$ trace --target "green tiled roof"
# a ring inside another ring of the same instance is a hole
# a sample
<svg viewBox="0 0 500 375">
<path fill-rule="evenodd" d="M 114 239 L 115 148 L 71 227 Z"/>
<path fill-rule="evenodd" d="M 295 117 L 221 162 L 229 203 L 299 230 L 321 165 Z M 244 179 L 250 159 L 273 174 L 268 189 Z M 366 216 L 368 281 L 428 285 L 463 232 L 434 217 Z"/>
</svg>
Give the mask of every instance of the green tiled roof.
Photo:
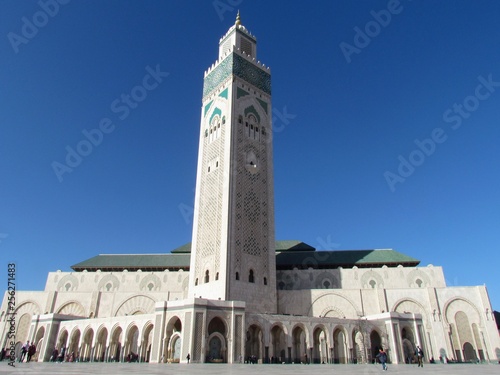
<svg viewBox="0 0 500 375">
<path fill-rule="evenodd" d="M 383 265 L 392 266 L 398 265 L 411 266 L 417 266 L 421 261 L 391 249 L 386 249 L 382 250 L 351 250 L 306 252 L 300 251 L 289 251 L 276 254 L 276 269 L 307 268 L 332 268 L 340 266 L 345 267 L 351 267 L 355 266 L 362 267 L 379 267 Z"/>
<path fill-rule="evenodd" d="M 297 268 L 302 269 L 311 267 L 320 269 L 333 268 L 341 266 L 346 268 L 355 266 L 362 267 L 380 267 L 385 265 L 394 267 L 398 265 L 409 266 L 417 266 L 421 261 L 391 249 L 375 250 L 353 250 L 317 251 L 312 247 L 300 241 L 276 241 L 276 269 L 281 270 Z M 139 270 L 145 271 L 180 270 L 178 269 L 189 270 L 191 245 L 189 243 L 173 250 L 170 254 L 102 254 L 76 264 L 71 267 L 74 271 L 94 271 L 99 269 L 103 271 L 121 271 L 125 269 L 132 271 Z"/>
<path fill-rule="evenodd" d="M 191 251 L 191 243 L 187 243 L 187 244 L 181 246 L 171 251 L 171 253 L 175 253 L 173 254 L 180 253 L 190 253 Z"/>
<path fill-rule="evenodd" d="M 276 252 L 289 251 L 313 251 L 317 250 L 313 247 L 303 242 L 296 240 L 287 240 L 283 241 L 277 241 L 275 242 Z"/>
</svg>

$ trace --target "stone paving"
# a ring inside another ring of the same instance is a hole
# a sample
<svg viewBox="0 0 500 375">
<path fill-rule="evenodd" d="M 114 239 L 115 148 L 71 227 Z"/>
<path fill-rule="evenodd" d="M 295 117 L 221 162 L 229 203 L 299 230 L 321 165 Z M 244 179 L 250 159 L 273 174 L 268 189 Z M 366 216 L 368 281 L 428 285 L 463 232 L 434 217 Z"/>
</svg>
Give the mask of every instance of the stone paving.
<svg viewBox="0 0 500 375">
<path fill-rule="evenodd" d="M 482 364 L 478 365 L 470 364 L 426 364 L 423 368 L 419 368 L 415 365 L 389 365 L 387 372 L 382 370 L 380 365 L 255 365 L 237 364 L 233 365 L 221 364 L 153 364 L 121 363 L 16 363 L 14 369 L 5 362 L 0 362 L 0 374 L 27 374 L 31 375 L 42 374 L 62 374 L 66 375 L 95 374 L 138 374 L 142 375 L 169 374 L 175 375 L 179 374 L 198 375 L 240 375 L 262 373 L 269 375 L 297 375 L 356 374 L 362 375 L 386 373 L 414 375 L 412 374 L 453 375 L 469 374 L 478 375 L 500 374 L 500 364 Z"/>
</svg>

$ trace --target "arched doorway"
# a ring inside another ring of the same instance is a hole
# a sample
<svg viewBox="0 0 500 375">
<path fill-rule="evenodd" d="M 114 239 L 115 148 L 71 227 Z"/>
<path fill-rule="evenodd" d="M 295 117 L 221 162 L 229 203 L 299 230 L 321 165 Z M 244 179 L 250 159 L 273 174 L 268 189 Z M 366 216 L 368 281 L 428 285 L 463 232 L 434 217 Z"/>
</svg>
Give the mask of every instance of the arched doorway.
<svg viewBox="0 0 500 375">
<path fill-rule="evenodd" d="M 38 361 L 40 352 L 42 347 L 45 330 L 45 327 L 40 327 L 36 335 L 34 342 L 36 347 L 36 351 L 31 360 L 32 361 Z M 41 361 L 45 360 L 41 357 Z"/>
<path fill-rule="evenodd" d="M 272 350 L 270 354 L 273 357 L 275 357 L 277 362 L 281 363 L 286 361 L 286 337 L 284 332 L 281 326 L 275 325 L 271 330 L 271 348 Z"/>
<path fill-rule="evenodd" d="M 92 348 L 92 344 L 94 336 L 94 331 L 90 328 L 85 331 L 82 347 L 81 345 L 81 351 L 79 355 L 80 359 L 80 361 L 86 362 L 90 361 Z M 76 352 L 69 352 L 70 356 L 74 358 L 78 353 Z"/>
<path fill-rule="evenodd" d="M 382 341 L 380 336 L 378 332 L 375 330 L 373 330 L 370 335 L 370 338 L 371 356 L 373 362 L 378 354 L 379 350 L 379 349 L 383 349 L 382 345 Z"/>
<path fill-rule="evenodd" d="M 253 324 L 248 328 L 247 332 L 245 350 L 245 361 L 254 363 L 255 362 L 261 362 L 264 356 L 263 349 L 263 334 L 261 328 L 257 325 Z"/>
<path fill-rule="evenodd" d="M 215 317 L 208 323 L 208 337 L 207 342 L 206 361 L 208 362 L 221 363 L 227 361 L 227 355 L 226 331 L 226 327 L 224 322 L 220 317 Z"/>
<path fill-rule="evenodd" d="M 306 335 L 304 329 L 300 326 L 296 326 L 292 331 L 292 357 L 294 363 L 300 363 L 305 361 L 305 356 L 307 349 L 306 339 Z"/>
<path fill-rule="evenodd" d="M 129 329 L 127 334 L 125 350 L 123 354 L 127 362 L 135 362 L 138 360 L 139 332 L 137 325 L 132 325 Z"/>
<path fill-rule="evenodd" d="M 313 357 L 312 359 L 313 363 L 328 363 L 328 350 L 327 335 L 323 328 L 318 328 L 314 329 L 313 336 Z"/>
<path fill-rule="evenodd" d="M 460 361 L 460 354 L 464 355 L 463 356 L 463 360 L 467 362 L 470 361 L 476 361 L 477 357 L 475 349 L 473 333 L 469 321 L 467 314 L 463 311 L 459 311 L 455 314 L 456 330 L 456 341 L 458 341 L 462 350 L 462 354 L 456 349 L 457 357 Z"/>
<path fill-rule="evenodd" d="M 57 343 L 56 347 L 59 352 L 61 352 L 61 350 L 64 346 L 65 349 L 67 345 L 68 335 L 68 331 L 64 329 L 60 334 Z"/>
<path fill-rule="evenodd" d="M 477 360 L 476 352 L 475 351 L 473 346 L 470 342 L 466 342 L 465 344 L 464 342 L 463 348 L 464 360 L 467 362 L 476 362 Z"/>
<path fill-rule="evenodd" d="M 114 329 L 109 347 L 108 361 L 115 362 L 120 362 L 120 358 L 122 346 L 121 340 L 122 332 L 122 328 L 118 326 Z"/>
<path fill-rule="evenodd" d="M 415 354 L 415 349 L 412 343 L 407 339 L 403 339 L 402 341 L 403 349 L 404 360 L 406 364 L 416 363 Z"/>
<path fill-rule="evenodd" d="M 163 359 L 161 362 L 169 363 L 174 362 L 179 362 L 181 357 L 180 348 L 181 348 L 182 322 L 177 316 L 173 316 L 169 321 L 166 327 L 166 333 L 164 350 L 162 355 Z"/>
<path fill-rule="evenodd" d="M 74 355 L 78 355 L 79 351 L 80 341 L 81 334 L 80 329 L 76 328 L 71 334 L 69 344 L 66 350 L 62 349 L 61 348 L 60 355 L 64 350 L 65 352 L 64 361 L 68 358 L 71 353 L 74 353 Z"/>
<path fill-rule="evenodd" d="M 333 355 L 333 359 L 334 363 L 345 364 L 347 363 L 347 345 L 346 336 L 343 330 L 338 328 L 334 331 L 333 338 L 334 346 Z"/>
<path fill-rule="evenodd" d="M 106 344 L 108 335 L 108 331 L 104 326 L 99 332 L 98 330 L 96 347 L 94 355 L 94 361 L 101 362 L 105 361 L 106 348 Z"/>
<path fill-rule="evenodd" d="M 141 347 L 141 361 L 144 362 L 149 362 L 150 360 L 151 348 L 153 337 L 153 330 L 154 326 L 152 323 L 148 324 L 144 330 L 143 341 L 143 343 Z"/>
<path fill-rule="evenodd" d="M 92 354 L 92 344 L 94 340 L 94 330 L 90 327 L 85 333 L 85 334 L 83 338 L 83 343 L 80 351 L 80 355 L 83 355 L 84 361 L 90 361 Z"/>
<path fill-rule="evenodd" d="M 410 327 L 403 327 L 401 333 L 402 342 L 403 350 L 404 360 L 407 364 L 416 362 L 415 355 L 416 346 L 413 331 Z"/>
<path fill-rule="evenodd" d="M 210 362 L 216 362 L 221 361 L 221 363 L 224 359 L 223 354 L 223 347 L 222 343 L 223 341 L 220 336 L 221 335 L 214 335 L 209 339 L 208 360 Z"/>
<path fill-rule="evenodd" d="M 180 362 L 181 354 L 181 345 L 182 341 L 181 336 L 177 333 L 171 337 L 169 350 L 170 354 L 169 362 L 174 363 L 178 363 Z"/>
</svg>

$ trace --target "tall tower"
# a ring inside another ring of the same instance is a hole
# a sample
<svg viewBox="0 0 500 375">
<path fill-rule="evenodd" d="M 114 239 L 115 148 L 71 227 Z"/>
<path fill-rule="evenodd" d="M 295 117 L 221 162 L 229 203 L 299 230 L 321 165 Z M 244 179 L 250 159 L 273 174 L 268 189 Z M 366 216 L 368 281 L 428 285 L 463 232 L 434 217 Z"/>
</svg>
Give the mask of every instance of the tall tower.
<svg viewBox="0 0 500 375">
<path fill-rule="evenodd" d="M 256 39 L 241 23 L 239 12 L 235 23 L 219 41 L 219 59 L 205 72 L 202 104 L 195 204 L 190 271 L 190 296 L 227 301 L 245 301 L 247 311 L 276 313 L 276 289 L 272 142 L 271 80 L 270 69 L 256 60 Z"/>
</svg>

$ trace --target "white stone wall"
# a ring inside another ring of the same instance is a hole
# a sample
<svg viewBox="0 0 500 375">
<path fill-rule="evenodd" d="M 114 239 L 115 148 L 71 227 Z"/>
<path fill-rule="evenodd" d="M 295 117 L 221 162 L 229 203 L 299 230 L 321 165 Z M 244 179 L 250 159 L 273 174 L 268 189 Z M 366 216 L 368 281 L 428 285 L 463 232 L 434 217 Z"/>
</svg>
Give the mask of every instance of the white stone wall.
<svg viewBox="0 0 500 375">
<path fill-rule="evenodd" d="M 161 292 L 182 293 L 187 292 L 189 272 L 181 271 L 166 271 L 160 272 L 141 272 L 143 271 L 131 272 L 126 271 L 120 272 L 100 272 L 102 271 L 90 272 L 86 271 L 80 272 L 50 272 L 47 279 L 45 291 L 69 292 L 92 292 L 96 291 L 127 292 L 136 292 L 140 291 L 147 292 Z"/>
<path fill-rule="evenodd" d="M 297 269 L 291 270 L 277 271 L 277 285 L 278 289 L 290 290 L 313 289 L 388 289 L 411 288 L 446 287 L 446 284 L 443 272 L 442 267 L 431 266 L 423 267 L 406 267 L 400 266 L 393 268 L 385 266 L 379 268 L 361 268 L 355 267 L 351 268 L 321 269 L 314 269 L 310 268 L 306 270 Z"/>
</svg>

